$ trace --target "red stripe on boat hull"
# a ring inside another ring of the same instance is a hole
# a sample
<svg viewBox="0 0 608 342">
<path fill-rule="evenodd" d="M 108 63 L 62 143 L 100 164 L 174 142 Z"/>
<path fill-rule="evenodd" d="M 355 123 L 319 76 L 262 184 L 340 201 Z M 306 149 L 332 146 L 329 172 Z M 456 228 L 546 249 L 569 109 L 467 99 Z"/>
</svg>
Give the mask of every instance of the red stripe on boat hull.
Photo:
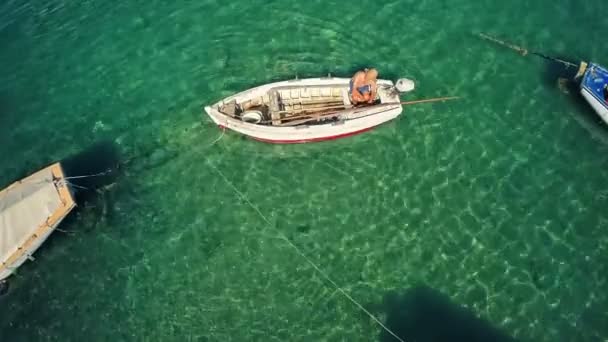
<svg viewBox="0 0 608 342">
<path fill-rule="evenodd" d="M 351 136 L 366 132 L 378 126 L 379 125 L 368 127 L 357 131 L 335 135 L 315 138 L 308 139 L 286 140 L 275 140 L 271 139 L 259 138 L 243 134 L 250 137 L 255 140 L 268 143 L 279 144 L 293 144 L 315 142 L 319 142 L 323 141 L 334 140 Z M 218 125 L 220 129 L 225 129 L 226 127 L 222 125 Z"/>
</svg>

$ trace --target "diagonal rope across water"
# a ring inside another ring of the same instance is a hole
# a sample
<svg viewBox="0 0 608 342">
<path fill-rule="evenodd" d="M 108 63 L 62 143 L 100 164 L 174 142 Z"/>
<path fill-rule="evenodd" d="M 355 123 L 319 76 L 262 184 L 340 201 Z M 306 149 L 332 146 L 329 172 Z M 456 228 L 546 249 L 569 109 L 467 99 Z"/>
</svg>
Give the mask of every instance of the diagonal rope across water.
<svg viewBox="0 0 608 342">
<path fill-rule="evenodd" d="M 208 160 L 206 160 L 207 164 L 236 192 L 238 196 L 248 204 L 252 209 L 258 213 L 258 214 L 268 226 L 276 231 L 281 239 L 285 241 L 290 246 L 303 258 L 324 278 L 338 291 L 379 325 L 384 330 L 401 342 L 406 342 L 385 325 L 375 316 L 366 309 L 357 301 L 351 296 L 341 287 L 325 272 L 313 261 L 298 247 L 292 242 L 281 232 L 275 228 L 262 212 L 240 191 L 236 187 L 221 171 Z"/>
</svg>

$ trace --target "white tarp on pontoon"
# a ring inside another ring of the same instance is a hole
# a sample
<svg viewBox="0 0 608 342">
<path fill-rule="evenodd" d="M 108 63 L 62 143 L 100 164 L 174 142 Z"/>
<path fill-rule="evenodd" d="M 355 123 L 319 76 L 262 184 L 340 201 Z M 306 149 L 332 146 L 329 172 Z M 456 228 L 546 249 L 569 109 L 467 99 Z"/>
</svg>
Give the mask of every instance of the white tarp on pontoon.
<svg viewBox="0 0 608 342">
<path fill-rule="evenodd" d="M 0 261 L 0 280 L 6 278 L 30 256 L 43 243 L 53 230 L 75 205 L 71 195 L 63 179 L 63 173 L 59 164 L 54 164 L 20 181 L 15 183 L 0 192 Z"/>
</svg>

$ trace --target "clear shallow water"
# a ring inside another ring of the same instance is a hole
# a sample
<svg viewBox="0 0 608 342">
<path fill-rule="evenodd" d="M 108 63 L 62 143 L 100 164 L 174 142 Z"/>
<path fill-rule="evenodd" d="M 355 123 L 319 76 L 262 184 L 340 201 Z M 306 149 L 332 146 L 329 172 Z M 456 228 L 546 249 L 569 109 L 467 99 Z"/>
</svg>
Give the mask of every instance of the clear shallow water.
<svg viewBox="0 0 608 342">
<path fill-rule="evenodd" d="M 608 338 L 607 258 L 608 130 L 574 95 L 561 92 L 545 61 L 523 57 L 480 40 L 470 33 L 485 31 L 548 53 L 608 63 L 608 48 L 601 44 L 608 20 L 596 15 L 607 11 L 605 2 L 473 3 L 428 1 L 363 2 L 355 9 L 327 2 L 174 3 L 133 1 L 117 2 L 8 2 L 0 6 L 0 147 L 0 180 L 5 184 L 49 163 L 81 153 L 90 171 L 106 159 L 122 164 L 112 186 L 98 194 L 91 194 L 62 228 L 75 234 L 56 234 L 13 279 L 9 295 L 1 298 L 0 340 L 92 340 L 313 341 L 387 341 L 376 324 L 338 293 L 276 234 L 283 233 L 358 301 L 409 340 L 429 340 L 433 332 L 450 330 L 451 322 L 483 320 L 469 330 L 491 330 L 521 341 L 596 341 Z M 458 102 L 408 107 L 403 117 L 364 135 L 329 143 L 293 146 L 264 145 L 229 133 L 211 145 L 221 134 L 202 114 L 201 106 L 248 87 L 280 79 L 331 74 L 347 76 L 363 65 L 376 65 L 384 78 L 410 77 L 418 83 L 414 98 L 456 94 L 465 98 Z M 272 228 L 225 182 L 226 178 L 274 224 Z"/>
</svg>

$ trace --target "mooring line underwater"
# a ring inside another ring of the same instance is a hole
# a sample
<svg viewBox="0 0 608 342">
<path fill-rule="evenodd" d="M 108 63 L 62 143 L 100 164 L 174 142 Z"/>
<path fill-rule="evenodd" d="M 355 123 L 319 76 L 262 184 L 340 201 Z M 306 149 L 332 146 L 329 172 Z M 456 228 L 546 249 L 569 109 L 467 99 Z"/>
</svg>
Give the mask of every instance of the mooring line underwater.
<svg viewBox="0 0 608 342">
<path fill-rule="evenodd" d="M 341 287 L 325 272 L 298 247 L 294 243 L 289 240 L 287 236 L 273 226 L 270 221 L 240 190 L 214 165 L 206 159 L 207 164 L 231 187 L 233 191 L 257 213 L 267 225 L 277 233 L 279 238 L 287 243 L 298 254 L 308 263 L 327 281 L 339 292 L 368 316 L 384 330 L 401 342 L 406 342 L 401 338 L 384 324 L 374 315 L 366 309 L 356 300 L 351 296 Z"/>
<path fill-rule="evenodd" d="M 205 161 L 230 187 L 234 192 L 256 212 L 269 227 L 275 231 L 280 239 L 284 241 L 316 271 L 328 282 L 334 287 L 335 291 L 339 292 L 383 329 L 397 340 L 401 342 L 406 342 L 384 324 L 380 320 L 349 294 L 340 286 L 324 271 L 284 234 L 274 227 L 270 221 L 249 199 L 246 195 L 242 192 L 205 156 Z M 66 177 L 66 182 L 73 186 L 76 185 L 67 180 L 72 180 L 99 177 L 104 176 L 117 170 L 111 169 L 107 169 L 102 172 L 91 174 L 79 175 Z M 216 145 L 225 135 L 225 127 L 216 139 L 207 145 L 198 150 L 206 150 Z M 115 168 L 117 169 L 127 164 L 137 157 L 133 157 Z M 75 187 L 81 188 L 80 185 Z"/>
</svg>

